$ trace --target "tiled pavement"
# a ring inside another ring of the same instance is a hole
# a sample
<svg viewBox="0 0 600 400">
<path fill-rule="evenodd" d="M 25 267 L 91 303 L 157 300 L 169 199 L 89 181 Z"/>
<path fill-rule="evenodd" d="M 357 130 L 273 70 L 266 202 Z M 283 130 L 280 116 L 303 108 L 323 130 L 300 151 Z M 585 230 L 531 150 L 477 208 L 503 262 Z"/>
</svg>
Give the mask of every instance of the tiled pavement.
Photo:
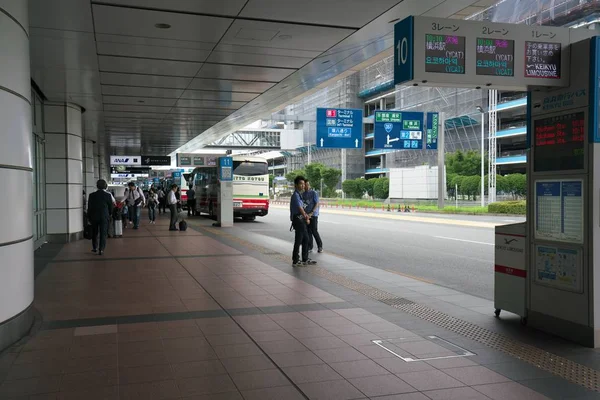
<svg viewBox="0 0 600 400">
<path fill-rule="evenodd" d="M 123 239 L 110 239 L 104 258 L 91 254 L 87 240 L 60 247 L 47 246 L 38 255 L 35 305 L 43 318 L 30 337 L 0 355 L 0 400 L 114 399 L 248 399 L 393 399 L 400 400 L 543 399 L 547 398 L 596 399 L 598 395 L 517 360 L 334 284 L 216 236 L 203 228 L 211 223 L 203 219 L 192 223 L 200 229 L 183 232 L 167 232 L 167 221 L 161 220 L 154 226 L 143 225 L 138 231 L 126 229 Z M 371 342 L 378 339 L 401 356 L 429 360 L 407 362 Z M 323 257 L 323 263 L 342 270 L 348 263 L 331 256 Z M 459 354 L 458 345 L 475 356 L 443 358 Z M 589 356 L 588 352 L 576 348 L 580 355 Z M 356 269 L 345 271 L 356 278 Z M 439 288 L 442 297 L 452 295 Z"/>
</svg>

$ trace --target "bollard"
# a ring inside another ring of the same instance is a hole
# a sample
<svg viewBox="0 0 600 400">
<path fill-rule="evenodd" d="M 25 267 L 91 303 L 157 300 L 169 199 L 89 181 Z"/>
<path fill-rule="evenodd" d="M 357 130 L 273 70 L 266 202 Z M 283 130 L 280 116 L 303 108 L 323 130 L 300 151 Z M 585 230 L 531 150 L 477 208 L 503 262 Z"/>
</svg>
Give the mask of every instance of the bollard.
<svg viewBox="0 0 600 400">
<path fill-rule="evenodd" d="M 387 211 L 388 212 L 392 211 L 391 210 L 390 204 L 388 202 Z"/>
<path fill-rule="evenodd" d="M 415 207 L 413 204 L 412 209 L 413 214 L 415 211 Z"/>
</svg>

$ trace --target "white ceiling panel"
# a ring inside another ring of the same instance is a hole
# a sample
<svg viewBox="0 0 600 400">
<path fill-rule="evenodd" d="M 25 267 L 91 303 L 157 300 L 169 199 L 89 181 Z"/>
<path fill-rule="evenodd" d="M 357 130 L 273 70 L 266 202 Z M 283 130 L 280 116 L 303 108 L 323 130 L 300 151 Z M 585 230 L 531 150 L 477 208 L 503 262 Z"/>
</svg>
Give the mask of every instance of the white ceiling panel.
<svg viewBox="0 0 600 400">
<path fill-rule="evenodd" d="M 98 56 L 99 68 L 101 72 L 119 72 L 133 74 L 158 75 L 189 77 L 194 77 L 202 65 L 201 63 L 161 60 L 123 57 L 103 56 Z"/>
<path fill-rule="evenodd" d="M 126 86 L 120 86 L 102 85 L 102 95 L 126 96 L 137 97 L 154 98 L 152 97 L 175 99 L 180 98 L 184 93 L 184 89 L 165 89 L 144 87 Z"/>
<path fill-rule="evenodd" d="M 238 15 L 245 4 L 247 0 L 225 0 L 221 1 L 209 0 L 171 0 L 167 1 L 163 0 L 102 0 L 101 2 L 105 4 L 109 4 L 147 8 L 161 10 L 166 10 L 205 14 L 217 15 L 234 16 Z"/>
<path fill-rule="evenodd" d="M 200 50 L 177 47 L 172 47 L 137 45 L 119 43 L 105 42 L 97 42 L 97 51 L 99 55 L 111 55 L 152 59 L 175 60 L 181 61 L 204 62 L 210 54 L 210 50 Z"/>
<path fill-rule="evenodd" d="M 108 34 L 96 34 L 96 40 L 100 42 L 117 43 L 144 46 L 171 47 L 200 50 L 211 50 L 215 47 L 215 43 L 204 42 L 200 41 L 162 39 L 158 38 L 149 38 L 132 36 L 128 36 Z"/>
<path fill-rule="evenodd" d="M 115 111 L 130 112 L 157 113 L 161 114 L 162 113 L 168 113 L 171 108 L 167 106 L 167 107 L 154 106 L 136 105 L 121 105 L 105 104 L 105 111 Z"/>
<path fill-rule="evenodd" d="M 178 99 L 154 98 L 137 97 L 115 96 L 110 96 L 104 95 L 103 97 L 105 105 L 106 104 L 137 105 L 151 106 L 155 106 L 170 107 L 174 106 Z"/>
<path fill-rule="evenodd" d="M 29 0 L 29 23 L 30 27 L 44 28 L 69 31 L 88 32 L 94 32 L 90 3 L 88 1 L 76 0 L 56 0 L 52 1 L 46 0 Z"/>
<path fill-rule="evenodd" d="M 275 83 L 269 82 L 264 82 L 240 80 L 228 80 L 208 79 L 194 78 L 188 89 L 199 90 L 206 90 L 225 91 L 238 92 L 255 93 L 259 94 L 264 92 L 276 84 Z"/>
<path fill-rule="evenodd" d="M 247 65 L 273 67 L 290 68 L 300 68 L 312 60 L 314 58 L 306 58 L 283 56 L 279 56 L 259 54 L 244 53 L 226 52 L 215 52 L 217 51 L 211 53 L 208 62 L 230 64 Z"/>
<path fill-rule="evenodd" d="M 323 51 L 307 50 L 302 50 L 291 48 L 276 48 L 270 47 L 248 46 L 244 46 L 220 43 L 214 48 L 214 51 L 223 52 L 228 52 L 248 54 L 257 54 L 266 55 L 283 56 L 305 58 L 317 58 Z"/>
<path fill-rule="evenodd" d="M 245 102 L 223 101 L 197 100 L 194 100 L 185 99 L 177 101 L 176 107 L 197 108 L 204 108 L 227 109 L 238 109 L 247 103 Z"/>
<path fill-rule="evenodd" d="M 154 88 L 165 88 L 184 89 L 188 87 L 192 79 L 183 77 L 171 77 L 163 76 L 143 75 L 125 74 L 106 72 L 102 72 L 100 75 L 100 80 L 103 85 L 137 86 L 151 87 Z"/>
<path fill-rule="evenodd" d="M 401 0 L 302 0 L 250 0 L 239 17 L 254 18 L 315 24 L 360 28 L 381 14 L 402 1 Z"/>
<path fill-rule="evenodd" d="M 423 14 L 424 16 L 445 18 L 445 17 L 459 12 L 465 8 L 473 4 L 475 2 L 472 0 L 447 0 Z"/>
<path fill-rule="evenodd" d="M 95 49 L 95 43 L 93 34 L 89 33 L 81 33 L 78 35 L 71 35 L 68 39 L 61 35 L 57 37 L 40 36 L 37 29 L 30 37 L 30 43 L 31 65 L 35 67 L 91 70 L 98 71 L 98 61 Z"/>
<path fill-rule="evenodd" d="M 355 30 L 349 29 L 322 27 L 248 20 L 241 20 L 237 19 L 231 26 L 220 43 L 244 46 L 251 46 L 320 51 L 325 51 L 345 38 L 355 32 Z"/>
<path fill-rule="evenodd" d="M 93 5 L 95 28 L 97 33 L 154 38 L 189 41 L 218 42 L 233 20 L 228 18 L 212 17 L 184 14 L 125 8 L 118 8 L 100 5 Z M 158 29 L 155 24 L 170 24 L 170 29 Z"/>
<path fill-rule="evenodd" d="M 183 116 L 187 115 L 198 116 L 208 116 L 206 115 L 215 116 L 222 116 L 222 117 L 230 115 L 235 110 L 230 110 L 211 108 L 202 109 L 198 108 L 183 108 L 175 107 L 170 111 L 170 115 L 176 116 L 177 115 Z"/>
<path fill-rule="evenodd" d="M 161 119 L 167 116 L 167 113 L 158 113 L 154 112 L 150 113 L 131 112 L 121 111 L 106 111 L 105 109 L 104 116 L 107 118 L 113 117 L 124 118 L 157 119 Z"/>
<path fill-rule="evenodd" d="M 251 93 L 229 92 L 203 91 L 190 90 L 186 90 L 181 96 L 181 99 L 204 100 L 231 101 L 247 102 L 257 97 L 259 94 Z"/>
<path fill-rule="evenodd" d="M 227 79 L 246 80 L 268 82 L 279 82 L 296 71 L 292 69 L 285 69 L 261 67 L 255 67 L 232 65 L 205 63 L 196 76 L 196 77 L 201 78 Z"/>
</svg>

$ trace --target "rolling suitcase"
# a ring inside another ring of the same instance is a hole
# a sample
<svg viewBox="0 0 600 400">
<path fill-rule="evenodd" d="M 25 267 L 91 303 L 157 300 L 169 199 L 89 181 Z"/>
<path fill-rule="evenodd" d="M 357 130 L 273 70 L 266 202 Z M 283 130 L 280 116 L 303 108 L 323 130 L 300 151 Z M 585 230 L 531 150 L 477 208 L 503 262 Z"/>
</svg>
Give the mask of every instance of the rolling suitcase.
<svg viewBox="0 0 600 400">
<path fill-rule="evenodd" d="M 114 221 L 114 237 L 122 237 L 123 233 L 123 227 L 122 220 L 119 219 Z"/>
<path fill-rule="evenodd" d="M 187 229 L 187 222 L 184 220 L 183 220 L 179 222 L 179 231 L 186 231 Z"/>
</svg>

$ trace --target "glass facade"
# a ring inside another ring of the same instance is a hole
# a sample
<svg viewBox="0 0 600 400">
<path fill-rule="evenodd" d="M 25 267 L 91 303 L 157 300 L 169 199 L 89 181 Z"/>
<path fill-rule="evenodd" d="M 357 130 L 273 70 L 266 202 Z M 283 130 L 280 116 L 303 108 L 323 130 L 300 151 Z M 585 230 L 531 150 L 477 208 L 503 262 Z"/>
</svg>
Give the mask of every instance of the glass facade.
<svg viewBox="0 0 600 400">
<path fill-rule="evenodd" d="M 41 98 L 35 90 L 32 90 L 31 101 L 32 99 L 32 149 L 33 177 L 33 184 L 34 186 L 32 200 L 33 224 L 33 233 L 34 245 L 36 249 L 42 245 L 46 240 L 47 227 L 46 218 L 45 153 L 43 122 L 43 103 Z"/>
</svg>

